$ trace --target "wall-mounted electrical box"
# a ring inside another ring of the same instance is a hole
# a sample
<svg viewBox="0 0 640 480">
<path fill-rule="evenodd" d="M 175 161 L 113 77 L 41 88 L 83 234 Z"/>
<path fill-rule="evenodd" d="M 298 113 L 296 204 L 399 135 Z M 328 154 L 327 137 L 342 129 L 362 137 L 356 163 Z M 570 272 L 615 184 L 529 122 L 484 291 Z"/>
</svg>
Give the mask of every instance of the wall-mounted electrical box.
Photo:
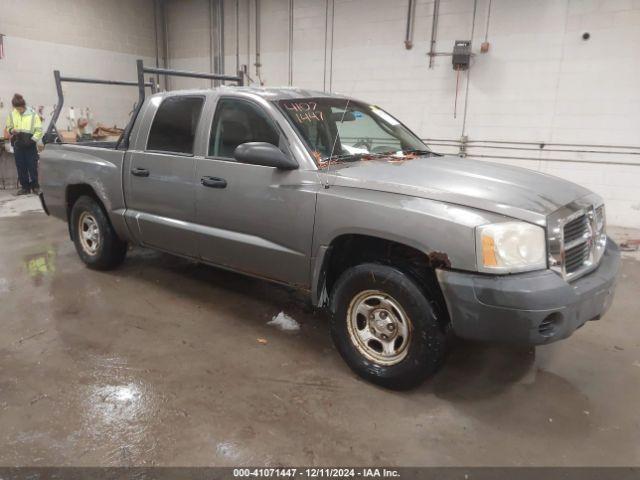
<svg viewBox="0 0 640 480">
<path fill-rule="evenodd" d="M 467 70 L 469 67 L 471 55 L 471 41 L 463 40 L 456 40 L 454 44 L 452 59 L 453 70 Z"/>
</svg>

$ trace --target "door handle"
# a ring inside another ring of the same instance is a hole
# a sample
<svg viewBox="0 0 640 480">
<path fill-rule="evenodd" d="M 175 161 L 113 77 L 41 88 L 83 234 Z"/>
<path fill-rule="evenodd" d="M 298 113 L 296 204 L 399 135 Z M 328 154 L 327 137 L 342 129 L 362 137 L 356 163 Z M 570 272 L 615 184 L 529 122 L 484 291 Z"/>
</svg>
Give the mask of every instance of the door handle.
<svg viewBox="0 0 640 480">
<path fill-rule="evenodd" d="M 135 176 L 144 177 L 148 177 L 150 173 L 151 172 L 147 169 L 143 168 L 135 168 L 131 170 L 131 174 Z"/>
<path fill-rule="evenodd" d="M 226 188 L 227 184 L 227 180 L 217 177 L 205 176 L 201 178 L 201 182 L 203 186 L 214 188 Z"/>
</svg>

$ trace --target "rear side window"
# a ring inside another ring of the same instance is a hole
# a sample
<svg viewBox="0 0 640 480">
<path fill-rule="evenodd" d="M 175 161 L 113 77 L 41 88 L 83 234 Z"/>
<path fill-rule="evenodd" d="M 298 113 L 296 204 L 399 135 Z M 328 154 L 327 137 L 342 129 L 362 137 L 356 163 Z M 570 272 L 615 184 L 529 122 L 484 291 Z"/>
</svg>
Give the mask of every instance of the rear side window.
<svg viewBox="0 0 640 480">
<path fill-rule="evenodd" d="M 187 154 L 194 154 L 194 139 L 204 100 L 202 97 L 173 96 L 165 99 L 159 107 L 152 124 L 147 144 L 147 150 Z"/>
</svg>

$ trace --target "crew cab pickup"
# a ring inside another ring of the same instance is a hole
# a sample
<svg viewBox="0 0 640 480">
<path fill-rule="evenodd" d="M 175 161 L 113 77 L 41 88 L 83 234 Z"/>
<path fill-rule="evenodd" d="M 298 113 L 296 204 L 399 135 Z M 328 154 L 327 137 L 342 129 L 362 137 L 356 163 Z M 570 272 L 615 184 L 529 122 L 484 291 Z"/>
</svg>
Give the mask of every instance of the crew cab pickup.
<svg viewBox="0 0 640 480">
<path fill-rule="evenodd" d="M 112 269 L 124 261 L 128 244 L 147 247 L 300 289 L 308 294 L 313 306 L 328 308 L 331 335 L 340 354 L 357 375 L 389 388 L 408 388 L 421 382 L 443 363 L 451 335 L 476 340 L 539 345 L 566 338 L 588 321 L 600 319 L 612 302 L 619 261 L 618 246 L 606 235 L 604 201 L 591 191 L 567 181 L 526 169 L 435 153 L 399 121 L 378 106 L 341 96 L 292 88 L 223 87 L 158 93 L 142 99 L 124 141 L 112 144 L 61 144 L 53 131 L 41 157 L 43 206 L 50 214 L 66 221 L 80 259 L 93 269 Z"/>
</svg>

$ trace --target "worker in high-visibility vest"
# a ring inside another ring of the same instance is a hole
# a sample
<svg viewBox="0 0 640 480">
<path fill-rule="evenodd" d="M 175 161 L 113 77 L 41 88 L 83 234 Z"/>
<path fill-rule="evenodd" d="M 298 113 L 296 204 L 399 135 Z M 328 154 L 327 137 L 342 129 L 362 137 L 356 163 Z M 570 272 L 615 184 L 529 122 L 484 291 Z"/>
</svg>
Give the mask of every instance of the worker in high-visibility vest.
<svg viewBox="0 0 640 480">
<path fill-rule="evenodd" d="M 37 143 L 43 137 L 41 118 L 32 108 L 26 106 L 24 98 L 19 94 L 15 94 L 12 100 L 13 109 L 7 118 L 6 128 L 11 137 L 11 145 L 13 146 L 16 166 L 21 187 L 17 195 L 33 193 L 39 194 L 38 173 L 37 163 L 38 159 Z"/>
</svg>

